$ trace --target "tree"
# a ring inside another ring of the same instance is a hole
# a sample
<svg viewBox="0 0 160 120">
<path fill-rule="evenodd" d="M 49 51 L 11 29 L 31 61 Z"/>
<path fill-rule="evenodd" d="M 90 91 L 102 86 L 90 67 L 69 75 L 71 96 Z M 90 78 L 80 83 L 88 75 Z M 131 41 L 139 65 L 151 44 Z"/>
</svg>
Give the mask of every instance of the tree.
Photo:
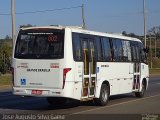
<svg viewBox="0 0 160 120">
<path fill-rule="evenodd" d="M 128 36 L 132 37 L 136 37 L 138 36 L 133 33 L 129 33 Z"/>
<path fill-rule="evenodd" d="M 4 74 L 9 70 L 10 70 L 11 61 L 11 57 L 12 49 L 10 45 L 4 42 L 6 41 L 6 40 L 2 42 L 0 42 L 0 72 Z"/>
<path fill-rule="evenodd" d="M 150 30 L 149 29 L 147 34 L 150 36 L 155 36 L 156 38 L 160 38 L 160 26 L 154 26 L 156 27 L 152 27 Z"/>
<path fill-rule="evenodd" d="M 35 25 L 28 24 L 26 25 L 20 25 L 20 28 L 25 28 L 30 27 L 34 27 Z"/>
<path fill-rule="evenodd" d="M 12 39 L 9 35 L 5 35 L 7 36 L 3 39 L 7 40 L 11 40 Z"/>
<path fill-rule="evenodd" d="M 127 32 L 125 30 L 124 32 L 123 30 L 122 35 L 127 36 Z"/>
<path fill-rule="evenodd" d="M 122 35 L 130 37 L 139 38 L 140 40 L 140 36 L 139 36 L 134 33 L 128 33 L 128 35 L 126 31 L 124 31 L 123 30 Z"/>
</svg>

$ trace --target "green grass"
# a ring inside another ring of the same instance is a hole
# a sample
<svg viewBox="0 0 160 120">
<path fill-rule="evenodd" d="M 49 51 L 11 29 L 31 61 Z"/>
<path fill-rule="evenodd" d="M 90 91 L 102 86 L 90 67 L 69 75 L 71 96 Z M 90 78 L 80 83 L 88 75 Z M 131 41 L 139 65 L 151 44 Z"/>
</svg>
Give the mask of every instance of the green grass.
<svg viewBox="0 0 160 120">
<path fill-rule="evenodd" d="M 160 68 L 160 59 L 156 58 L 153 58 L 153 62 L 152 60 L 153 66 L 151 67 L 156 68 Z"/>
<path fill-rule="evenodd" d="M 0 86 L 9 85 L 13 84 L 12 83 L 12 75 L 10 74 L 3 74 L 5 75 L 1 75 L 0 78 Z"/>
<path fill-rule="evenodd" d="M 149 71 L 151 75 L 153 74 L 160 75 L 160 69 L 150 69 L 150 71 Z"/>
</svg>

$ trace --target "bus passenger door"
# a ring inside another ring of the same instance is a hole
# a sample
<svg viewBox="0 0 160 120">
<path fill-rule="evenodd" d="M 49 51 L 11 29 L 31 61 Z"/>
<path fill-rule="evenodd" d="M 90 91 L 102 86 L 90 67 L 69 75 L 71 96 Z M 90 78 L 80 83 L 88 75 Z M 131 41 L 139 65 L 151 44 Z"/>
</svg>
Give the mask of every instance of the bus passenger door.
<svg viewBox="0 0 160 120">
<path fill-rule="evenodd" d="M 140 64 L 141 66 L 140 61 L 140 53 L 138 43 L 134 43 L 136 42 L 132 43 L 132 48 L 133 56 L 132 54 L 134 62 L 133 69 L 134 69 L 133 78 L 133 91 L 138 91 L 140 88 L 140 76 L 141 78 L 140 69 L 141 69 L 140 66 L 141 68 Z"/>
<path fill-rule="evenodd" d="M 140 70 L 141 68 L 140 67 L 140 63 L 134 63 L 134 74 L 133 87 L 133 91 L 138 91 L 140 87 L 140 76 L 141 78 L 140 74 Z"/>
<path fill-rule="evenodd" d="M 90 39 L 82 39 L 82 44 L 83 60 L 83 75 L 82 90 L 82 96 L 83 98 L 94 97 L 95 90 L 96 76 L 96 66 L 95 53 L 95 49 L 94 40 Z"/>
</svg>

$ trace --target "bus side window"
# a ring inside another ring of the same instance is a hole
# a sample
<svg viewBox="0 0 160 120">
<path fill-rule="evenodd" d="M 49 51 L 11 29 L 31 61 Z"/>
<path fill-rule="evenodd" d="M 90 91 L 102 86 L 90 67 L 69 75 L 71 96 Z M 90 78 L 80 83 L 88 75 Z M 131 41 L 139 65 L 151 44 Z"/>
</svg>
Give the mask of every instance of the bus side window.
<svg viewBox="0 0 160 120">
<path fill-rule="evenodd" d="M 101 41 L 100 37 L 95 37 L 96 42 L 97 54 L 97 60 L 99 61 L 103 61 L 103 55 L 102 48 Z"/>
<path fill-rule="evenodd" d="M 73 57 L 75 61 L 82 61 L 82 58 L 81 47 L 79 34 L 75 33 L 72 34 L 72 39 L 73 45 L 72 43 L 73 47 Z"/>
<path fill-rule="evenodd" d="M 136 62 L 136 50 L 135 46 L 133 42 L 130 42 L 131 44 L 132 57 L 132 62 Z"/>
<path fill-rule="evenodd" d="M 103 38 L 101 39 L 102 41 L 103 53 L 103 57 L 104 61 L 112 61 L 112 59 L 111 48 L 109 38 Z"/>
<path fill-rule="evenodd" d="M 131 55 L 131 51 L 130 42 L 125 40 L 122 40 L 123 52 L 123 61 L 127 62 L 131 62 L 132 60 Z"/>
<path fill-rule="evenodd" d="M 113 39 L 112 42 L 113 48 L 113 52 L 114 54 L 113 59 L 114 61 L 119 62 L 124 61 L 122 60 L 123 56 L 123 51 L 122 44 L 122 40 L 117 39 Z"/>
<path fill-rule="evenodd" d="M 132 61 L 135 62 L 139 62 L 140 60 L 140 52 L 138 44 L 138 42 L 131 42 L 131 46 L 132 54 Z"/>
<path fill-rule="evenodd" d="M 128 61 L 131 62 L 132 61 L 131 50 L 131 46 L 129 41 L 126 41 L 127 50 L 128 54 Z"/>
<path fill-rule="evenodd" d="M 142 63 L 146 63 L 147 61 L 146 57 L 146 53 L 145 53 L 143 44 L 139 42 L 140 55 L 140 60 Z"/>
<path fill-rule="evenodd" d="M 137 57 L 137 62 L 140 62 L 140 50 L 138 44 L 138 42 L 136 42 L 136 51 L 137 55 L 136 53 Z"/>
</svg>

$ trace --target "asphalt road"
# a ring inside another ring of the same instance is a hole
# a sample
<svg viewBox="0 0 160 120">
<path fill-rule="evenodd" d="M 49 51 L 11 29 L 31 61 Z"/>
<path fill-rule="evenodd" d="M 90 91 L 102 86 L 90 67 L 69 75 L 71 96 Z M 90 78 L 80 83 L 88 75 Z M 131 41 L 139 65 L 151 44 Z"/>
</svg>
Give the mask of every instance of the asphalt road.
<svg viewBox="0 0 160 120">
<path fill-rule="evenodd" d="M 48 104 L 45 98 L 31 97 L 24 97 L 16 96 L 12 95 L 11 90 L 9 89 L 0 89 L 0 107 L 1 119 L 4 117 L 4 119 L 11 116 L 3 116 L 2 115 L 11 114 L 33 114 L 60 115 L 66 115 L 61 118 L 58 119 L 63 119 L 64 117 L 70 119 L 81 119 L 85 120 L 90 119 L 107 119 L 105 118 L 112 119 L 119 119 L 128 120 L 128 118 L 131 120 L 137 119 L 141 119 L 144 117 L 157 117 L 156 115 L 160 114 L 160 77 L 151 77 L 149 83 L 149 87 L 144 98 L 136 98 L 133 94 L 129 94 L 112 96 L 107 106 L 102 107 L 96 106 L 91 102 L 85 102 L 79 103 L 71 101 L 68 101 L 68 103 L 64 105 L 62 105 L 52 106 Z M 48 116 L 45 118 L 41 118 L 44 119 L 56 119 L 52 117 L 54 116 Z M 160 115 L 158 116 L 159 118 L 157 119 L 160 119 Z"/>
</svg>

